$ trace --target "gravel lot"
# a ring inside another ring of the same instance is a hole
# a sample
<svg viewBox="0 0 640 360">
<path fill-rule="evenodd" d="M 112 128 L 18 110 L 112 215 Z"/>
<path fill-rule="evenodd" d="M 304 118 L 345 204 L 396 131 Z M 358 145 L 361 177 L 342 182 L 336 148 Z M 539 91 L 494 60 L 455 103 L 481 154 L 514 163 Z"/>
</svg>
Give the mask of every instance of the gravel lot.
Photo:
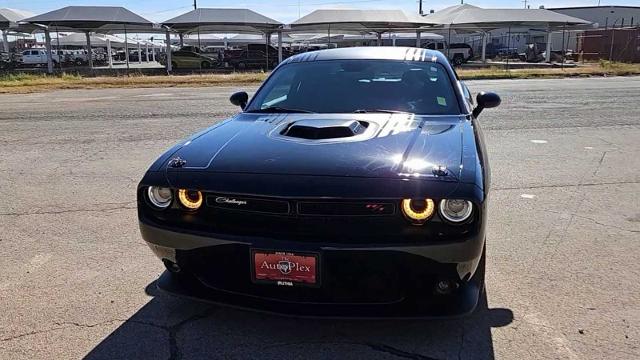
<svg viewBox="0 0 640 360">
<path fill-rule="evenodd" d="M 503 107 L 486 111 L 482 117 L 491 157 L 493 182 L 488 240 L 487 307 L 466 319 L 446 321 L 342 321 L 291 319 L 221 308 L 158 294 L 154 282 L 163 269 L 139 236 L 135 207 L 135 186 L 150 163 L 165 149 L 182 138 L 236 111 L 226 100 L 233 87 L 87 90 L 0 96 L 0 284 L 0 359 L 128 358 L 344 358 L 475 359 L 498 358 L 625 359 L 640 357 L 640 78 L 470 81 L 472 91 L 495 90 L 503 96 Z"/>
</svg>

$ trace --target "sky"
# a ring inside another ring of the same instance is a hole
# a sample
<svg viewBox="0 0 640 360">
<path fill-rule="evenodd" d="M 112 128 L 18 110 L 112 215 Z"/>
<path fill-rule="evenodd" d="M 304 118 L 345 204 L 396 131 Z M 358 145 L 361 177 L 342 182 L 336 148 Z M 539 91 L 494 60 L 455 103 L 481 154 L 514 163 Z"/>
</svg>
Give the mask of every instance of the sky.
<svg viewBox="0 0 640 360">
<path fill-rule="evenodd" d="M 244 0 L 197 0 L 198 7 L 223 7 L 248 8 L 285 23 L 291 22 L 318 8 L 394 9 L 401 9 L 409 13 L 418 11 L 418 0 Z M 164 21 L 193 9 L 193 0 L 23 0 L 0 0 L 0 9 L 5 7 L 29 11 L 38 14 L 71 5 L 103 5 L 122 6 L 154 22 L 160 22 Z M 527 4 L 532 8 L 537 8 L 541 5 L 548 7 L 587 6 L 604 5 L 625 5 L 640 6 L 640 0 L 527 0 Z M 521 0 L 465 0 L 463 2 L 486 8 L 523 8 L 526 4 Z M 423 0 L 425 12 L 431 9 L 437 10 L 450 6 L 460 4 L 460 0 Z"/>
</svg>

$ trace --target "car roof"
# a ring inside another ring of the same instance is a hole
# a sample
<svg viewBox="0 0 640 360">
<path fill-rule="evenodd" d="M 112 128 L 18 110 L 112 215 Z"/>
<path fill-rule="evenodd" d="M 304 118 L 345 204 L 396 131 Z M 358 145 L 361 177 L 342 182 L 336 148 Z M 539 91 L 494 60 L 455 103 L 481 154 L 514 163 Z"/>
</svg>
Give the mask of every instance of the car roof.
<svg viewBox="0 0 640 360">
<path fill-rule="evenodd" d="M 398 47 L 377 46 L 373 47 L 356 47 L 329 49 L 309 52 L 296 55 L 285 60 L 282 64 L 298 62 L 306 62 L 330 60 L 385 60 L 414 61 L 435 62 L 440 63 L 448 67 L 449 65 L 448 61 L 442 53 L 438 51 L 420 48 L 408 47 Z"/>
</svg>

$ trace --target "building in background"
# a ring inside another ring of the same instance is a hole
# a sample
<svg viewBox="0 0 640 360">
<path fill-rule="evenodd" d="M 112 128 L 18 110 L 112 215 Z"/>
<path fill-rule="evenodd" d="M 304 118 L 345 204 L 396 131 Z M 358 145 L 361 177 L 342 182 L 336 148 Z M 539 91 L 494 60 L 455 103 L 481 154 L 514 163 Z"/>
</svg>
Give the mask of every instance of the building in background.
<svg viewBox="0 0 640 360">
<path fill-rule="evenodd" d="M 596 24 L 598 29 L 603 29 L 629 27 L 636 27 L 640 26 L 640 6 L 586 6 L 582 7 L 548 8 L 546 9 L 563 14 L 584 19 Z"/>
<path fill-rule="evenodd" d="M 581 53 L 584 60 L 607 60 L 629 62 L 640 62 L 640 6 L 585 6 L 581 7 L 549 8 L 548 10 L 584 19 L 594 23 L 594 29 L 568 34 L 566 40 L 574 48 Z M 554 39 L 554 45 L 562 41 L 562 37 Z"/>
</svg>

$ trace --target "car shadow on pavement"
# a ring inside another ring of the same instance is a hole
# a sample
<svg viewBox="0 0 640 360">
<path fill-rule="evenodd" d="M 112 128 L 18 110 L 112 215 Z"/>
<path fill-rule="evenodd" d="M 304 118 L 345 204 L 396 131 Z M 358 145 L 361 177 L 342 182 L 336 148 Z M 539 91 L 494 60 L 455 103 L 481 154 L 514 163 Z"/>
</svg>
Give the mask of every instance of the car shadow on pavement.
<svg viewBox="0 0 640 360">
<path fill-rule="evenodd" d="M 238 310 L 197 302 L 160 293 L 153 282 L 145 290 L 153 299 L 117 328 L 87 354 L 86 359 L 178 359 L 223 358 L 242 359 L 325 358 L 357 359 L 361 358 L 458 359 L 493 359 L 494 355 L 491 328 L 505 326 L 512 322 L 513 314 L 510 309 L 498 308 L 489 309 L 484 295 L 475 313 L 465 318 L 445 320 L 344 320 L 290 318 Z"/>
</svg>

